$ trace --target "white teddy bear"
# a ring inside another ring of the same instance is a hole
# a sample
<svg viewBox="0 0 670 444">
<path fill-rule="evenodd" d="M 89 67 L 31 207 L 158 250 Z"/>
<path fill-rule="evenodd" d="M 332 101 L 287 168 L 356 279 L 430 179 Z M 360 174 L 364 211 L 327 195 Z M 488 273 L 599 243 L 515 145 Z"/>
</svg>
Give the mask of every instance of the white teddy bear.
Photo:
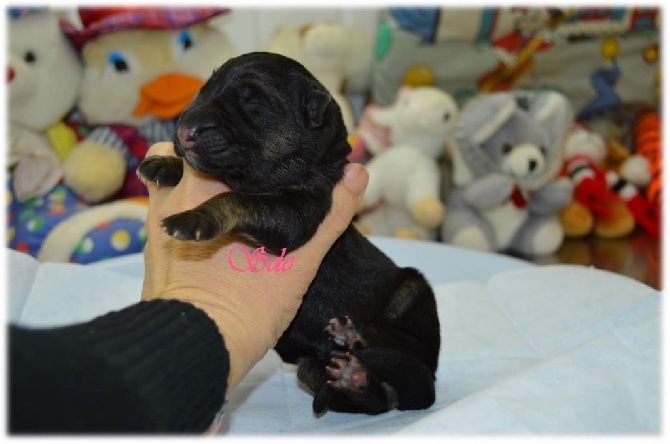
<svg viewBox="0 0 670 444">
<path fill-rule="evenodd" d="M 440 225 L 444 216 L 444 206 L 440 200 L 441 178 L 438 160 L 445 152 L 445 143 L 459 114 L 458 105 L 450 95 L 436 87 L 404 87 L 399 92 L 394 107 L 372 109 L 369 117 L 378 124 L 389 128 L 390 147 L 376 153 L 366 165 L 370 178 L 359 213 L 357 227 L 365 234 L 420 239 L 430 239 L 435 237 L 434 229 Z"/>
<path fill-rule="evenodd" d="M 72 262 L 87 263 L 93 260 L 141 251 L 142 229 L 146 215 L 146 203 L 118 202 L 91 208 L 79 201 L 71 190 L 61 182 L 63 175 L 63 165 L 77 142 L 79 126 L 74 122 L 64 122 L 76 104 L 82 77 L 82 65 L 75 48 L 66 35 L 72 27 L 58 17 L 68 10 L 29 8 L 9 8 L 8 34 L 9 48 L 7 61 L 9 142 L 8 158 L 9 174 L 7 201 L 7 244 L 10 248 L 30 254 L 42 261 Z M 92 251 L 86 251 L 92 238 L 101 239 L 108 234 L 122 234 L 110 237 L 107 245 L 98 244 Z"/>
<path fill-rule="evenodd" d="M 7 76 L 9 135 L 8 163 L 12 169 L 12 180 L 17 199 L 22 202 L 32 197 L 42 196 L 52 190 L 62 177 L 61 163 L 76 142 L 76 134 L 61 121 L 75 105 L 82 75 L 82 67 L 75 49 L 61 29 L 58 16 L 49 9 L 25 11 L 14 10 L 16 16 L 8 21 L 8 43 Z"/>
</svg>

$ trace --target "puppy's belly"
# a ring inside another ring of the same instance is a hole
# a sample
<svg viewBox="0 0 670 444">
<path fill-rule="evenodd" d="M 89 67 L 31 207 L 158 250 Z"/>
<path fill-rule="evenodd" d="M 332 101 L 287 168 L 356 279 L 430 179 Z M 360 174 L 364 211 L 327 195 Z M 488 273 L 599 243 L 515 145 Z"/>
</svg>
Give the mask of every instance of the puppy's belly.
<svg viewBox="0 0 670 444">
<path fill-rule="evenodd" d="M 298 357 L 305 356 L 318 357 L 327 356 L 336 346 L 323 329 L 333 317 L 350 316 L 359 325 L 370 324 L 388 305 L 392 293 L 395 274 L 399 272 L 399 268 L 385 255 L 356 230 L 350 226 L 334 245 L 326 256 L 318 273 L 311 285 L 293 322 L 279 340 L 275 349 L 286 362 L 294 362 Z"/>
</svg>

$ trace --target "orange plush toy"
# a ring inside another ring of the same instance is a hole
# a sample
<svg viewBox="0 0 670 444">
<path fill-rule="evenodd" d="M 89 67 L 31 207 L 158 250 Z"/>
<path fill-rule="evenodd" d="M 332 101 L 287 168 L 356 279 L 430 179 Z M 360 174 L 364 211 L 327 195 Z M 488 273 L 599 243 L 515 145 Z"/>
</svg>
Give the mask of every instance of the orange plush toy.
<svg viewBox="0 0 670 444">
<path fill-rule="evenodd" d="M 662 162 L 662 124 L 658 113 L 650 110 L 642 113 L 633 126 L 633 154 L 624 160 L 620 168 L 621 175 L 628 181 L 644 191 L 638 199 L 636 195 L 637 208 L 631 210 L 636 214 L 636 218 L 649 234 L 656 236 L 660 235 L 661 217 Z"/>
</svg>

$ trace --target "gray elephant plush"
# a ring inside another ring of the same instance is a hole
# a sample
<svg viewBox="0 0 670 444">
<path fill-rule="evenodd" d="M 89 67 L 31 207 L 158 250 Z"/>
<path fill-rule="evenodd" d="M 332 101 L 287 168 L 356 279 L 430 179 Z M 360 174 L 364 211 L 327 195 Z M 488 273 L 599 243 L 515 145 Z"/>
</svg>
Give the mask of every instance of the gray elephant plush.
<svg viewBox="0 0 670 444">
<path fill-rule="evenodd" d="M 555 213 L 571 201 L 573 188 L 569 179 L 557 177 L 562 164 L 564 139 L 573 120 L 573 110 L 566 98 L 559 93 L 547 91 L 537 92 L 517 91 L 478 96 L 465 106 L 449 144 L 448 150 L 453 164 L 453 186 L 446 198 L 446 214 L 442 227 L 442 238 L 444 242 L 473 249 L 514 253 L 527 257 L 534 257 L 553 254 L 563 242 L 563 230 Z"/>
</svg>

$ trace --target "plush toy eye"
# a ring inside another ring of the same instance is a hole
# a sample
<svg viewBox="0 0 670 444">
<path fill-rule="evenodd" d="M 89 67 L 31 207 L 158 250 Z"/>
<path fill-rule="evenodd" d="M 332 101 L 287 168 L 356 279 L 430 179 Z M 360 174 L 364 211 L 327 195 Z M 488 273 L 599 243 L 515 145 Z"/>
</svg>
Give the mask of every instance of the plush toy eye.
<svg viewBox="0 0 670 444">
<path fill-rule="evenodd" d="M 186 50 L 190 49 L 193 45 L 194 44 L 192 34 L 188 31 L 182 31 L 178 36 L 178 40 L 180 48 L 184 50 Z"/>
<path fill-rule="evenodd" d="M 542 146 L 540 146 L 539 149 L 542 154 L 542 155 L 546 157 L 547 153 L 547 151 L 546 147 Z"/>
<path fill-rule="evenodd" d="M 446 112 L 443 117 L 443 121 L 448 121 L 451 117 L 450 113 L 448 112 Z"/>
<path fill-rule="evenodd" d="M 108 63 L 118 72 L 125 72 L 129 70 L 129 67 L 125 57 L 121 53 L 117 52 L 111 52 L 108 57 Z"/>
<path fill-rule="evenodd" d="M 33 51 L 29 50 L 24 54 L 24 61 L 29 64 L 32 64 L 36 62 L 36 57 Z"/>
<path fill-rule="evenodd" d="M 502 147 L 503 154 L 509 154 L 512 150 L 512 145 L 510 144 L 504 144 Z"/>
</svg>

